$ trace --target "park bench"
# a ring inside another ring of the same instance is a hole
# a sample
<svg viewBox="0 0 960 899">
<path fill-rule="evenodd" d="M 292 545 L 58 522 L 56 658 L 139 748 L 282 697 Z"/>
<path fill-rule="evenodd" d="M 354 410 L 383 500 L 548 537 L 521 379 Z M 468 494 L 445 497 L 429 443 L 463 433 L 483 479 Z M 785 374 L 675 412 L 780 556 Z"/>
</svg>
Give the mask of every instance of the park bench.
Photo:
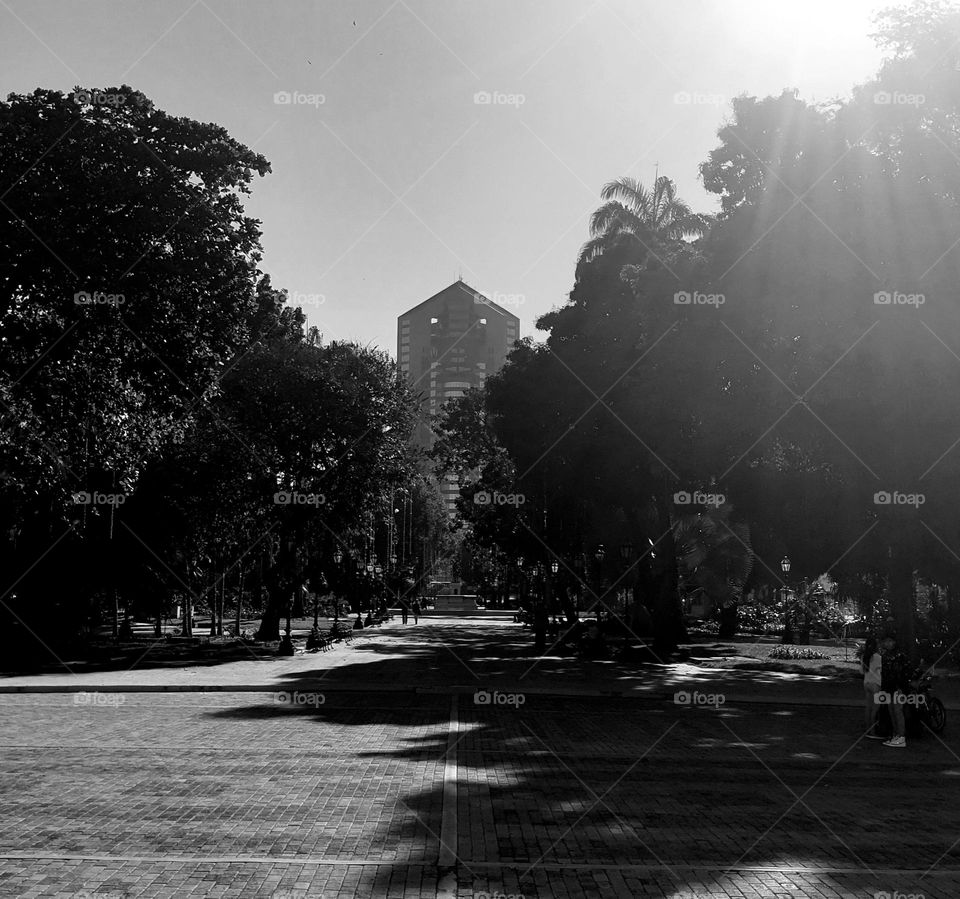
<svg viewBox="0 0 960 899">
<path fill-rule="evenodd" d="M 331 643 L 344 640 L 349 644 L 353 638 L 353 629 L 351 623 L 338 620 L 331 627 L 329 634 L 329 638 Z"/>
<path fill-rule="evenodd" d="M 329 634 L 321 631 L 315 627 L 307 637 L 306 648 L 307 652 L 318 651 L 327 651 L 333 646 L 333 640 Z"/>
</svg>

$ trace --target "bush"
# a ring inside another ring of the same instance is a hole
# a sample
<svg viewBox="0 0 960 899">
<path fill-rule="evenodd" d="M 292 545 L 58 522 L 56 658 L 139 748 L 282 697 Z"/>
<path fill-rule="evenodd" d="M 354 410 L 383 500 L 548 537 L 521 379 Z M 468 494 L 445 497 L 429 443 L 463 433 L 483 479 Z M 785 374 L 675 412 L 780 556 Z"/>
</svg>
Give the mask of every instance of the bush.
<svg viewBox="0 0 960 899">
<path fill-rule="evenodd" d="M 806 647 L 798 647 L 790 645 L 781 645 L 774 648 L 767 656 L 772 659 L 809 660 L 817 660 L 826 659 L 829 657 L 822 652 Z"/>
</svg>

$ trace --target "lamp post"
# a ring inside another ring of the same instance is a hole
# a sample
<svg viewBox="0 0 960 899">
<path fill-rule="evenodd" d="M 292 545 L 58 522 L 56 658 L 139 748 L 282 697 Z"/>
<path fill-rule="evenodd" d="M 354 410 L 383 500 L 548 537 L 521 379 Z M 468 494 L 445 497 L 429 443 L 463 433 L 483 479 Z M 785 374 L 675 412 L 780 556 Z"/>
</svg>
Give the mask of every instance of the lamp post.
<svg viewBox="0 0 960 899">
<path fill-rule="evenodd" d="M 634 553 L 635 547 L 632 542 L 628 542 L 621 545 L 619 549 L 622 568 L 621 577 L 625 576 Z M 624 585 L 624 617 L 627 613 L 628 600 L 627 593 L 630 588 Z"/>
<path fill-rule="evenodd" d="M 584 553 L 578 552 L 574 559 L 574 568 L 577 579 L 577 588 L 574 595 L 574 606 L 575 618 L 579 619 L 579 613 L 583 589 L 583 581 L 586 565 L 586 557 Z"/>
<path fill-rule="evenodd" d="M 335 593 L 334 598 L 334 628 L 337 627 L 339 616 L 339 605 L 340 601 L 339 597 Z M 333 556 L 335 564 L 339 567 L 343 560 L 343 553 L 338 547 L 335 551 Z"/>
<path fill-rule="evenodd" d="M 784 591 L 785 595 L 784 610 L 784 627 L 782 643 L 787 644 L 793 644 L 793 638 L 792 619 L 789 596 L 790 595 L 789 580 L 789 575 L 791 568 L 791 560 L 785 555 L 781 562 L 781 569 L 783 573 L 785 586 Z"/>
<path fill-rule="evenodd" d="M 594 614 L 599 623 L 599 609 L 595 606 L 600 600 L 600 593 L 602 586 L 603 563 L 605 558 L 606 552 L 605 548 L 603 544 L 599 544 L 594 553 L 594 557 L 596 561 L 596 577 L 597 585 L 596 596 L 594 606 Z"/>
</svg>

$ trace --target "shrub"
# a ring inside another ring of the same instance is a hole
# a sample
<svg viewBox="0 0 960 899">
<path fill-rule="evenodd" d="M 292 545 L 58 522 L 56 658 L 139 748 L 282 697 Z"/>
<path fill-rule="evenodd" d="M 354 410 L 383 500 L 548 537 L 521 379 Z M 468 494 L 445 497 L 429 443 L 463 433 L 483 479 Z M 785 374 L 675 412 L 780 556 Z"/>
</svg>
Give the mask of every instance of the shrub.
<svg viewBox="0 0 960 899">
<path fill-rule="evenodd" d="M 780 645 L 771 650 L 768 657 L 772 659 L 809 660 L 817 660 L 826 659 L 829 657 L 822 652 L 808 647 L 798 647 L 790 645 Z"/>
</svg>

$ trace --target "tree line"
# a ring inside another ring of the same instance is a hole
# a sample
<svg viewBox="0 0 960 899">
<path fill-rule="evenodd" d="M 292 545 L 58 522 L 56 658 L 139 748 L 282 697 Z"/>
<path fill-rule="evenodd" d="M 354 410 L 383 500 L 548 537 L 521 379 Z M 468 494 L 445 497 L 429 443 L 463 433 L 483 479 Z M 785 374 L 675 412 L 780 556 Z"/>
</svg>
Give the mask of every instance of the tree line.
<svg viewBox="0 0 960 899">
<path fill-rule="evenodd" d="M 385 352 L 321 337 L 261 271 L 260 223 L 244 214 L 242 202 L 255 177 L 270 173 L 268 161 L 236 141 L 221 127 L 167 114 L 129 86 L 68 93 L 41 89 L 0 102 L 0 428 L 0 633 L 21 651 L 35 652 L 82 631 L 121 608 L 159 621 L 181 604 L 189 634 L 192 606 L 205 609 L 220 629 L 225 607 L 262 617 L 260 637 L 276 639 L 282 614 L 301 602 L 303 589 L 348 597 L 355 608 L 417 583 L 445 541 L 443 508 L 429 465 L 408 445 L 417 399 Z"/>
<path fill-rule="evenodd" d="M 660 176 L 650 188 L 625 176 L 608 184 L 579 258 L 567 303 L 538 319 L 546 341 L 522 343 L 482 393 L 448 409 L 436 455 L 468 479 L 460 505 L 472 539 L 504 560 L 522 557 L 559 568 L 551 586 L 563 605 L 577 591 L 601 589 L 591 573 L 597 546 L 608 548 L 600 575 L 632 590 L 652 616 L 657 645 L 668 650 L 685 637 L 680 597 L 703 590 L 719 604 L 728 630 L 736 627 L 736 610 L 751 590 L 829 573 L 844 592 L 887 604 L 907 645 L 917 636 L 917 585 L 933 586 L 953 631 L 937 645 L 945 652 L 960 636 L 960 326 L 960 130 L 960 16 L 952 4 L 928 2 L 883 12 L 876 31 L 887 56 L 877 76 L 842 100 L 808 104 L 789 89 L 776 97 L 739 96 L 699 172 L 705 188 L 720 199 L 717 215 L 696 214 L 678 198 L 672 180 Z M 477 491 L 524 494 L 523 505 L 475 503 Z M 634 548 L 618 569 L 617 547 Z"/>
</svg>

